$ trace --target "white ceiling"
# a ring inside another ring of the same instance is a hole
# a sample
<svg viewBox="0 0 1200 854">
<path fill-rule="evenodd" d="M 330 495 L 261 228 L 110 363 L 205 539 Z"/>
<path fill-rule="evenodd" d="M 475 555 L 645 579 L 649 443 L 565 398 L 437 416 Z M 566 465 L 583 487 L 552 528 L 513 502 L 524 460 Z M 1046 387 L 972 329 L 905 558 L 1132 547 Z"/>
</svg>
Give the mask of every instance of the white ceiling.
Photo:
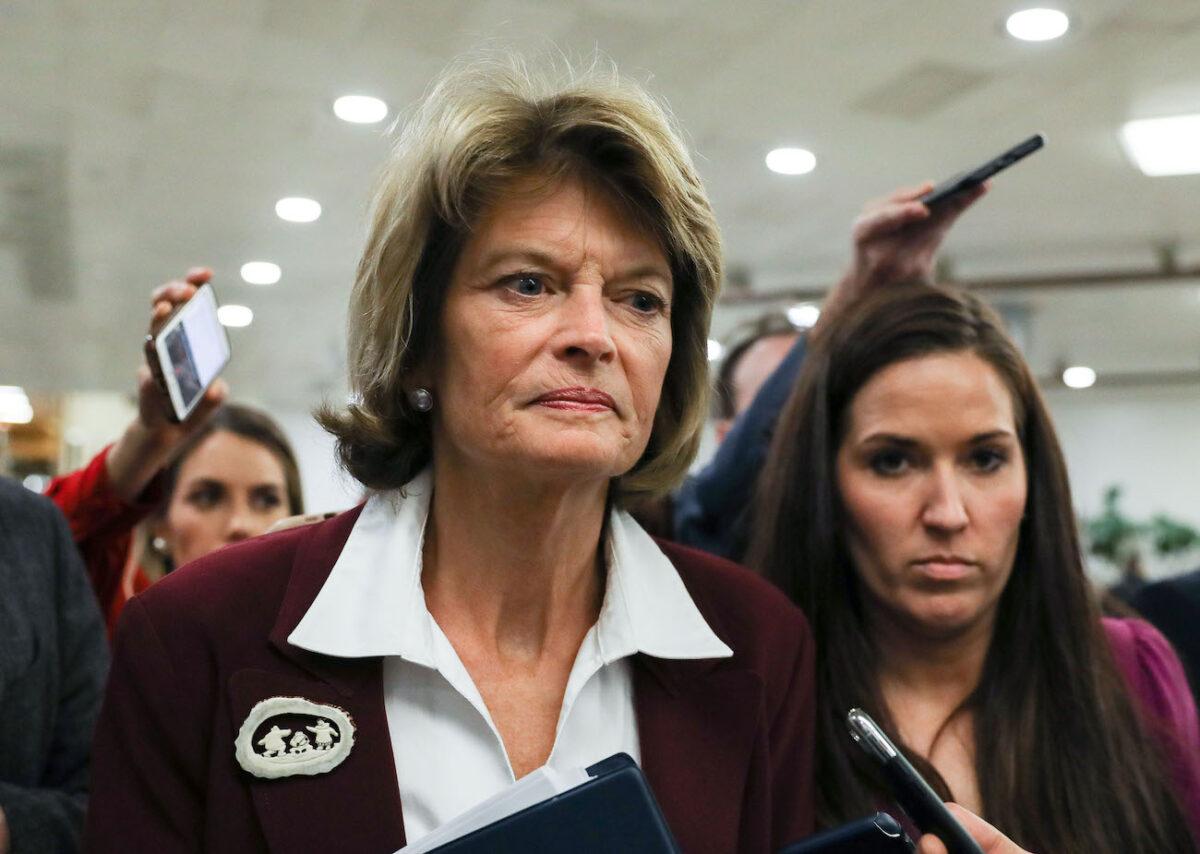
<svg viewBox="0 0 1200 854">
<path fill-rule="evenodd" d="M 903 183 L 945 177 L 1038 130 L 1050 140 L 1045 150 L 997 180 L 992 194 L 954 233 L 947 251 L 961 277 L 1149 268 L 1157 245 L 1177 243 L 1183 260 L 1200 260 L 1200 176 L 1146 179 L 1126 161 L 1115 136 L 1122 120 L 1200 110 L 1200 3 L 1195 0 L 1073 0 L 1064 4 L 1077 26 L 1059 43 L 1019 44 L 1002 33 L 1012 0 L 768 0 L 738 3 L 673 0 L 222 0 L 0 0 L 0 381 L 36 389 L 131 388 L 151 286 L 195 263 L 214 266 L 219 297 L 254 308 L 254 326 L 232 331 L 236 359 L 229 374 L 238 396 L 281 407 L 308 407 L 341 390 L 343 311 L 360 242 L 370 181 L 389 147 L 382 131 L 335 120 L 329 106 L 340 93 L 370 91 L 403 111 L 449 60 L 486 41 L 585 55 L 598 47 L 669 102 L 689 136 L 724 229 L 729 261 L 763 291 L 829 283 L 844 262 L 849 222 L 864 200 Z M 1032 311 L 1030 356 L 1042 371 L 1065 359 L 1128 371 L 1200 369 L 1200 280 L 1163 285 L 1039 290 L 1001 296 Z M 819 168 L 807 177 L 783 178 L 763 168 L 763 153 L 777 144 L 800 144 L 817 152 Z M 277 198 L 309 194 L 325 206 L 321 220 L 308 226 L 283 223 L 272 212 Z M 277 261 L 285 271 L 279 285 L 263 288 L 240 283 L 238 267 L 255 258 Z M 749 309 L 722 310 L 715 327 L 721 333 Z"/>
</svg>

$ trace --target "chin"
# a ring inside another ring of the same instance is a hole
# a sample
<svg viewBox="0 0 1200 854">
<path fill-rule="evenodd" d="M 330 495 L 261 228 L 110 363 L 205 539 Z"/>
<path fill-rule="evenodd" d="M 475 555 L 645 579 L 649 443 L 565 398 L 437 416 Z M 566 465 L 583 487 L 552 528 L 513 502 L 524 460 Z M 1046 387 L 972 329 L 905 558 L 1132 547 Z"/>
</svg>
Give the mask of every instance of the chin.
<svg viewBox="0 0 1200 854">
<path fill-rule="evenodd" d="M 559 430 L 524 444 L 522 451 L 528 468 L 567 473 L 574 472 L 585 478 L 597 477 L 610 478 L 627 472 L 636 462 L 640 454 L 633 455 L 628 444 L 588 430 Z"/>
<path fill-rule="evenodd" d="M 925 602 L 909 613 L 907 622 L 926 637 L 945 638 L 957 636 L 977 625 L 983 614 L 983 610 L 977 602 L 965 601 L 963 597 L 947 596 Z"/>
</svg>

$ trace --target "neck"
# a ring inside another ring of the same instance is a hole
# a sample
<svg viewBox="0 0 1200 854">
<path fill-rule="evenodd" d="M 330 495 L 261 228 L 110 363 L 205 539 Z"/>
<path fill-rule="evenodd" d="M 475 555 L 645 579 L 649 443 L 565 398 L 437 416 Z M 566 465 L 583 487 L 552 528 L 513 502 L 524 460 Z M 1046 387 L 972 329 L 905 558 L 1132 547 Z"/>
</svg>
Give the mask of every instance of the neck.
<svg viewBox="0 0 1200 854">
<path fill-rule="evenodd" d="M 868 623 L 879 657 L 878 673 L 881 691 L 895 715 L 896 704 L 911 705 L 909 698 L 920 698 L 920 705 L 943 708 L 947 717 L 964 702 L 979 684 L 994 628 L 994 614 L 953 634 L 939 635 L 919 633 L 878 608 L 869 608 Z"/>
<path fill-rule="evenodd" d="M 559 483 L 515 481 L 509 472 L 492 476 L 435 457 L 433 498 L 426 533 L 422 582 L 429 610 L 448 635 L 463 637 L 505 659 L 534 663 L 562 643 L 573 653 L 600 613 L 603 573 L 600 547 L 606 512 L 608 481 Z"/>
</svg>

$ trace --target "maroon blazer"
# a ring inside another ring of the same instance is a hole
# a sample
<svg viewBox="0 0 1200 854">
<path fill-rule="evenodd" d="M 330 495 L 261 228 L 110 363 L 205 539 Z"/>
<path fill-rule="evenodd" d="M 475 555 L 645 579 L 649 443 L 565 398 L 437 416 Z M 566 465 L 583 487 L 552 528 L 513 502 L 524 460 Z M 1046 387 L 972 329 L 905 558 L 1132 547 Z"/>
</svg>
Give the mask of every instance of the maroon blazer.
<svg viewBox="0 0 1200 854">
<path fill-rule="evenodd" d="M 359 514 L 357 508 L 320 524 L 280 532 L 220 550 L 173 573 L 127 605 L 117 627 L 110 684 L 96 735 L 85 843 L 92 852 L 362 852 L 390 854 L 406 843 L 399 792 L 383 698 L 381 658 L 340 659 L 290 647 L 287 638 L 321 589 Z M 813 830 L 814 646 L 804 616 L 768 583 L 727 561 L 676 545 L 661 544 L 715 633 L 735 652 L 732 658 L 686 662 L 635 656 L 633 674 L 642 767 L 684 852 L 768 852 Z M 343 763 L 324 775 L 261 779 L 244 772 L 235 760 L 235 736 L 255 703 L 273 696 L 295 696 L 342 707 L 356 723 L 355 746 Z"/>
</svg>

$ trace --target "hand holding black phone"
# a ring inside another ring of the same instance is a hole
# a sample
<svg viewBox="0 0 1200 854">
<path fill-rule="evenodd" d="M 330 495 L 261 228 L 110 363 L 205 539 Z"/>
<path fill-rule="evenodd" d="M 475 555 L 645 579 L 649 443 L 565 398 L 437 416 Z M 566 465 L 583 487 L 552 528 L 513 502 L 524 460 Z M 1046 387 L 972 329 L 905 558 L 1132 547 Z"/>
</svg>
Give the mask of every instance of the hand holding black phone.
<svg viewBox="0 0 1200 854">
<path fill-rule="evenodd" d="M 854 708 L 847 714 L 847 723 L 852 738 L 879 766 L 898 804 L 922 833 L 933 833 L 943 842 L 949 854 L 984 854 L 980 847 L 948 810 L 942 800 L 870 717 L 860 709 Z"/>
<path fill-rule="evenodd" d="M 939 184 L 917 200 L 931 208 L 950 198 L 981 184 L 989 178 L 1043 147 L 1045 142 L 1043 135 L 1036 133 L 1015 146 L 975 168 L 959 174 Z"/>
</svg>

